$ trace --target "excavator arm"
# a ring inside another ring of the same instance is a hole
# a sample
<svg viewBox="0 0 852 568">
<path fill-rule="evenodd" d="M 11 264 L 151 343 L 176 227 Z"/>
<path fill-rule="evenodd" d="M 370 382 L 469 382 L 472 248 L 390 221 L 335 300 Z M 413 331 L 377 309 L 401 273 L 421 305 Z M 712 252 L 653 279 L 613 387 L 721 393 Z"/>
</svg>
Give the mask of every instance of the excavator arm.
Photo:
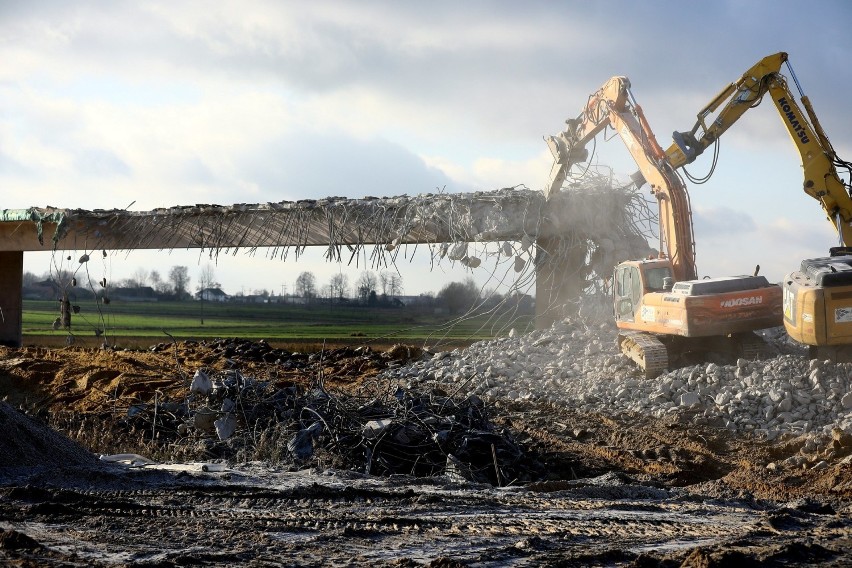
<svg viewBox="0 0 852 568">
<path fill-rule="evenodd" d="M 673 133 L 674 142 L 666 151 L 667 161 L 676 169 L 692 162 L 712 144 L 746 112 L 760 103 L 768 92 L 801 157 L 804 176 L 803 190 L 809 195 L 819 201 L 827 217 L 836 227 L 841 243 L 846 246 L 852 246 L 852 201 L 849 184 L 840 177 L 837 171 L 838 166 L 852 173 L 852 165 L 838 157 L 820 124 L 808 98 L 803 92 L 789 63 L 787 53 L 781 52 L 764 58 L 744 73 L 741 78 L 725 87 L 698 113 L 696 122 L 690 131 Z M 779 72 L 785 62 L 797 87 L 805 113 L 788 87 L 787 78 Z M 722 107 L 710 125 L 706 123 L 707 117 Z"/>
<path fill-rule="evenodd" d="M 694 161 L 747 111 L 760 103 L 767 90 L 770 79 L 779 73 L 782 63 L 787 60 L 787 54 L 782 52 L 764 58 L 744 73 L 740 79 L 726 86 L 704 107 L 698 112 L 696 122 L 690 131 L 673 133 L 674 142 L 666 151 L 667 158 L 672 167 L 679 168 Z M 707 118 L 723 104 L 727 103 L 710 125 L 706 123 Z"/>
<path fill-rule="evenodd" d="M 566 120 L 566 128 L 558 135 L 545 138 L 554 158 L 550 182 L 545 192 L 547 197 L 561 189 L 572 167 L 589 159 L 587 144 L 608 127 L 612 128 L 620 137 L 637 164 L 641 173 L 659 204 L 661 251 L 666 251 L 672 263 L 675 280 L 691 280 L 697 278 L 691 211 L 688 192 L 675 171 L 667 163 L 665 154 L 659 145 L 645 118 L 641 108 L 632 97 L 629 79 L 618 76 L 612 78 L 590 97 L 581 114 L 575 118 Z"/>
</svg>

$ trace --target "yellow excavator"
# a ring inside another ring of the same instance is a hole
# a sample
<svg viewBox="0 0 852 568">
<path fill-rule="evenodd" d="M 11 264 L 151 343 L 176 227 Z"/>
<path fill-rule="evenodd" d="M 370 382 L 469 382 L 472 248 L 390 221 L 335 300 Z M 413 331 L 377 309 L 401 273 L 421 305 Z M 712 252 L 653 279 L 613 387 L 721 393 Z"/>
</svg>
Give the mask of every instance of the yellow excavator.
<svg viewBox="0 0 852 568">
<path fill-rule="evenodd" d="M 580 114 L 566 121 L 566 128 L 557 135 L 544 138 L 555 159 L 546 196 L 561 189 L 572 167 L 590 159 L 586 145 L 608 127 L 618 134 L 639 167 L 633 177 L 638 187 L 648 183 L 659 207 L 660 252 L 658 257 L 620 262 L 615 268 L 613 278 L 614 311 L 622 352 L 638 364 L 648 378 L 657 376 L 677 360 L 686 357 L 688 362 L 704 359 L 710 353 L 738 357 L 753 357 L 765 350 L 765 344 L 753 331 L 782 325 L 782 289 L 758 275 L 697 279 L 691 208 L 687 189 L 666 154 L 659 145 L 630 89 L 627 77 L 613 77 L 591 96 Z"/>
<path fill-rule="evenodd" d="M 821 126 L 808 97 L 804 94 L 785 52 L 781 52 L 763 58 L 744 73 L 740 79 L 728 85 L 698 113 L 696 123 L 690 131 L 673 133 L 674 142 L 666 152 L 666 160 L 673 168 L 680 168 L 693 161 L 748 110 L 756 106 L 767 94 L 771 97 L 777 111 L 801 157 L 804 176 L 803 190 L 819 202 L 827 218 L 837 230 L 840 246 L 830 248 L 830 256 L 803 260 L 799 269 L 786 275 L 782 284 L 784 325 L 791 338 L 810 347 L 811 356 L 852 362 L 852 247 L 852 202 L 850 182 L 839 176 L 838 169 L 845 170 L 848 179 L 852 179 L 852 163 L 840 159 Z M 787 79 L 780 71 L 785 63 L 796 88 L 799 99 L 790 91 Z M 706 119 L 720 108 L 709 125 Z"/>
</svg>

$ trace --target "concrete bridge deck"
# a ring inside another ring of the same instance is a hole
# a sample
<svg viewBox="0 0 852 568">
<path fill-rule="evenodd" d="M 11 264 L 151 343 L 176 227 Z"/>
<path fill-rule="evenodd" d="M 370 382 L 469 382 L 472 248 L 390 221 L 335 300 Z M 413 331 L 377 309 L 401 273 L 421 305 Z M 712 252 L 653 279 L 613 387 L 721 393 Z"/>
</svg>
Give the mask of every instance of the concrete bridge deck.
<svg viewBox="0 0 852 568">
<path fill-rule="evenodd" d="M 342 197 L 262 204 L 208 205 L 183 206 L 143 211 L 36 208 L 0 211 L 0 251 L 203 248 L 217 250 L 253 247 L 288 247 L 384 244 L 391 243 L 431 243 L 465 241 L 519 240 L 525 235 L 536 236 L 541 231 L 543 193 L 524 189 L 508 189 L 494 192 L 487 192 L 352 199 Z"/>
<path fill-rule="evenodd" d="M 329 261 L 346 261 L 365 247 L 374 246 L 371 257 L 380 265 L 394 258 L 400 244 L 431 244 L 447 246 L 454 243 L 500 241 L 534 241 L 537 304 L 551 309 L 578 294 L 577 268 L 585 262 L 589 247 L 576 244 L 615 239 L 612 211 L 626 211 L 636 196 L 621 188 L 599 187 L 556 193 L 546 200 L 542 192 L 512 187 L 491 192 L 422 194 L 415 196 L 351 199 L 343 197 L 263 204 L 207 205 L 183 206 L 144 211 L 37 208 L 0 210 L 0 343 L 17 346 L 21 343 L 21 289 L 24 251 L 78 251 L 201 248 L 215 254 L 269 246 L 272 258 L 298 257 L 306 246 L 326 246 Z M 547 325 L 559 315 L 540 313 L 539 325 Z M 574 244 L 567 248 L 566 239 Z"/>
</svg>

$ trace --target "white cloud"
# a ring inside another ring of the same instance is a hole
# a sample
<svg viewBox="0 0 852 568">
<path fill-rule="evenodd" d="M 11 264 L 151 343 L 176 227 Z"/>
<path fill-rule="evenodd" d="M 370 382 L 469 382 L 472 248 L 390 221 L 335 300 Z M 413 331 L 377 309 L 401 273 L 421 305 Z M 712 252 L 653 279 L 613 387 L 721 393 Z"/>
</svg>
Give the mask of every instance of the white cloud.
<svg viewBox="0 0 852 568">
<path fill-rule="evenodd" d="M 0 183 L 5 188 L 4 207 L 43 205 L 86 208 L 120 208 L 135 200 L 137 209 L 193 203 L 264 202 L 339 194 L 352 197 L 446 190 L 490 189 L 520 184 L 540 190 L 549 174 L 550 158 L 541 137 L 559 131 L 566 117 L 577 115 L 590 94 L 612 75 L 626 74 L 662 146 L 669 146 L 671 131 L 691 128 L 698 110 L 758 59 L 778 50 L 778 31 L 794 15 L 801 29 L 820 31 L 784 37 L 791 60 L 828 134 L 841 156 L 849 159 L 852 135 L 845 126 L 852 76 L 841 71 L 852 50 L 846 27 L 852 8 L 843 1 L 822 1 L 819 10 L 791 0 L 706 4 L 666 2 L 653 6 L 632 2 L 433 3 L 236 1 L 211 3 L 198 0 L 177 2 L 0 2 Z M 707 187 L 691 188 L 696 207 L 699 264 L 729 274 L 735 259 L 767 258 L 766 267 L 788 266 L 791 256 L 821 252 L 825 227 L 804 235 L 800 222 L 786 228 L 781 220 L 803 210 L 814 227 L 822 227 L 818 206 L 802 196 L 798 156 L 768 99 L 724 135 L 718 173 Z M 599 153 L 622 177 L 635 169 L 630 161 L 616 158 L 599 136 Z M 696 33 L 711 30 L 732 30 L 721 42 L 696 41 Z M 725 233 L 748 236 L 742 246 L 724 244 Z M 708 155 L 690 169 L 700 174 L 710 166 Z"/>
<path fill-rule="evenodd" d="M 829 256 L 828 248 L 837 244 L 836 234 L 828 222 L 818 223 L 818 219 L 808 222 L 787 217 L 777 217 L 767 223 L 755 226 L 748 232 L 730 232 L 724 237 L 702 240 L 697 236 L 697 248 L 698 264 L 701 275 L 717 276 L 752 273 L 755 265 L 760 265 L 760 272 L 773 282 L 779 281 L 788 273 L 798 269 L 802 259 Z"/>
<path fill-rule="evenodd" d="M 722 241 L 729 240 L 733 236 L 739 238 L 744 234 L 755 230 L 756 225 L 752 217 L 747 213 L 734 210 L 728 207 L 717 207 L 707 208 L 695 207 L 693 211 L 693 221 L 695 232 L 705 235 L 712 241 Z"/>
</svg>

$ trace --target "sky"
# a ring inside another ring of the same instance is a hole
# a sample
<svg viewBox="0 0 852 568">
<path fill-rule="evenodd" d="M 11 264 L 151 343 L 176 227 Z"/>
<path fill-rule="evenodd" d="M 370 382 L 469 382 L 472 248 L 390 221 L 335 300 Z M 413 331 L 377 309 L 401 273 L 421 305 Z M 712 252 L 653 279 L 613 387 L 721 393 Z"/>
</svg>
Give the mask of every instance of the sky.
<svg viewBox="0 0 852 568">
<path fill-rule="evenodd" d="M 0 209 L 40 207 L 141 210 L 199 203 L 259 203 L 337 196 L 353 197 L 488 190 L 521 185 L 543 190 L 553 161 L 542 137 L 560 132 L 566 118 L 578 115 L 588 96 L 613 75 L 626 75 L 662 147 L 670 145 L 672 131 L 690 129 L 697 113 L 720 89 L 766 55 L 785 50 L 839 156 L 852 160 L 849 102 L 852 91 L 852 36 L 848 33 L 852 4 L 844 0 L 806 2 L 785 0 L 488 2 L 296 1 L 0 1 Z M 797 268 L 802 258 L 824 256 L 837 239 L 816 201 L 803 194 L 800 158 L 769 101 L 748 113 L 722 137 L 719 162 L 709 182 L 690 187 L 700 276 L 752 273 L 755 263 L 772 282 Z M 143 269 L 167 273 L 172 265 L 187 265 L 193 285 L 210 262 L 225 292 L 290 291 L 300 271 L 314 271 L 321 286 L 340 270 L 354 282 L 359 271 L 323 262 L 318 250 L 293 263 L 242 254 L 212 259 L 196 251 L 112 251 L 97 276 L 116 281 Z M 399 265 L 406 295 L 439 290 L 446 282 L 472 275 L 464 267 L 444 265 L 431 272 L 428 253 Z M 618 137 L 596 143 L 596 159 L 625 178 L 636 169 Z M 50 253 L 25 253 L 25 269 L 40 274 L 51 269 Z M 700 177 L 710 169 L 710 151 L 687 169 Z M 477 281 L 490 288 L 496 283 L 473 271 Z"/>
</svg>

